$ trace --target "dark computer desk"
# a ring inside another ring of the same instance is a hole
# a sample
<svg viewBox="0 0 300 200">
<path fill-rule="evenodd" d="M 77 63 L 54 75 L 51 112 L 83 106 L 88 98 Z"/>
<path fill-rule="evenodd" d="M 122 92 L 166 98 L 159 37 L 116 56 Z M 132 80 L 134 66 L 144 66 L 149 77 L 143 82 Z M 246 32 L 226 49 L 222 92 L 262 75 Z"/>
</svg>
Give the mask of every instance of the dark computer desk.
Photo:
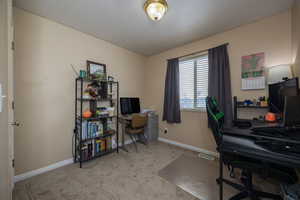
<svg viewBox="0 0 300 200">
<path fill-rule="evenodd" d="M 251 129 L 241 129 L 232 127 L 222 129 L 223 136 L 222 140 L 222 144 L 220 145 L 218 150 L 220 154 L 219 164 L 220 164 L 219 172 L 220 174 L 220 178 L 223 179 L 223 153 L 228 153 L 235 154 L 268 162 L 272 163 L 276 163 L 284 166 L 296 168 L 300 168 L 300 155 L 293 155 L 271 151 L 261 146 L 256 144 L 255 141 L 259 139 L 265 139 L 277 141 L 287 142 L 291 144 L 295 144 L 300 145 L 300 140 L 296 140 L 287 138 L 279 138 L 267 136 L 263 136 L 251 134 Z M 224 199 L 223 198 L 223 184 L 221 180 L 220 185 L 220 200 Z"/>
<path fill-rule="evenodd" d="M 266 139 L 270 140 L 277 141 L 285 142 L 295 144 L 300 144 L 300 131 L 299 134 L 299 140 L 291 139 L 287 137 L 281 137 L 283 138 L 262 135 L 254 134 L 250 133 L 252 132 L 251 130 L 252 126 L 250 129 L 242 129 L 234 127 L 226 127 L 222 129 L 223 134 L 225 135 L 229 135 L 239 137 L 245 137 L 253 140 L 258 139 Z M 256 126 L 259 127 L 261 126 Z"/>
</svg>

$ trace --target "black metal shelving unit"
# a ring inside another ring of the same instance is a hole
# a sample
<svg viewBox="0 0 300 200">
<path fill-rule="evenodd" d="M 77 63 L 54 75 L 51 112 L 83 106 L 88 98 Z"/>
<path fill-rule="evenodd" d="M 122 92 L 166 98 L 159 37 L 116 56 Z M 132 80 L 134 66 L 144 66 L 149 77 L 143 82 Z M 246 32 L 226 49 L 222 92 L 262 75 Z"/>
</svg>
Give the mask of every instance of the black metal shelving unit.
<svg viewBox="0 0 300 200">
<path fill-rule="evenodd" d="M 79 163 L 81 168 L 83 163 L 105 155 L 109 154 L 113 152 L 119 152 L 119 129 L 118 124 L 119 116 L 119 107 L 118 103 L 119 95 L 119 83 L 115 81 L 92 80 L 80 78 L 76 78 L 75 83 L 75 123 L 73 145 L 73 158 L 75 163 Z M 93 116 L 89 118 L 84 118 L 83 115 L 84 104 L 90 104 L 85 106 L 91 106 L 91 102 L 92 103 L 97 106 L 98 102 L 104 102 L 109 103 L 109 107 L 113 107 L 117 110 L 114 111 L 115 115 L 112 116 L 106 115 Z M 92 83 L 93 82 L 98 82 L 101 86 L 103 84 L 107 87 L 106 94 L 105 98 L 96 97 L 98 98 L 88 98 L 90 99 L 83 98 L 84 88 L 86 84 Z M 98 122 L 102 124 L 104 134 L 86 138 L 83 138 L 83 121 L 92 122 Z M 85 150 L 83 148 L 88 144 L 95 148 L 96 144 L 95 145 L 96 140 L 103 140 L 107 141 L 107 138 L 110 138 L 111 143 L 111 147 L 106 149 L 105 151 L 97 152 L 96 154 L 95 149 L 91 149 L 92 155 L 88 156 L 84 156 L 83 154 Z M 115 123 L 115 130 L 110 129 L 109 130 L 107 126 L 108 120 Z M 116 139 L 115 143 L 116 147 L 112 149 L 112 141 L 114 135 Z M 112 97 L 114 96 L 113 91 L 117 93 L 115 98 Z M 107 92 L 110 91 L 110 93 Z"/>
<path fill-rule="evenodd" d="M 270 108 L 268 106 L 252 105 L 243 105 L 242 102 L 240 102 L 238 101 L 236 96 L 234 96 L 233 99 L 233 104 L 234 110 L 233 108 L 234 113 L 233 111 L 233 116 L 234 120 L 238 120 L 238 109 L 264 109 L 266 110 Z"/>
</svg>

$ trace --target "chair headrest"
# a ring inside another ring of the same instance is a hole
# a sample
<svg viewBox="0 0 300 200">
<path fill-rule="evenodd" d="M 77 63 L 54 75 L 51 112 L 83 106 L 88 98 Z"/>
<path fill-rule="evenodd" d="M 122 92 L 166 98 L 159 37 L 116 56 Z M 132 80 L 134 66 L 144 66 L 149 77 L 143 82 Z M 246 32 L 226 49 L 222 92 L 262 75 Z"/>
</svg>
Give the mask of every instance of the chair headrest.
<svg viewBox="0 0 300 200">
<path fill-rule="evenodd" d="M 221 111 L 220 111 L 218 103 L 215 97 L 207 97 L 207 109 L 214 118 L 214 119 L 218 121 L 223 120 L 224 116 L 224 113 Z"/>
</svg>

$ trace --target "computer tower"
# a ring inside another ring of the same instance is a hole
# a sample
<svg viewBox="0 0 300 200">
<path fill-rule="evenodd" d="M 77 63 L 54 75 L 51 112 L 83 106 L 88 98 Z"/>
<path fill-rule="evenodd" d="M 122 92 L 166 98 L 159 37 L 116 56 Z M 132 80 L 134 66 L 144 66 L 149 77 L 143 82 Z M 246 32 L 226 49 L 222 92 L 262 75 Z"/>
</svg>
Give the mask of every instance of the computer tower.
<svg viewBox="0 0 300 200">
<path fill-rule="evenodd" d="M 145 135 L 148 141 L 157 141 L 159 136 L 159 118 L 157 114 L 153 112 L 149 112 L 151 113 L 148 113 L 148 121 L 147 125 L 145 129 Z"/>
</svg>

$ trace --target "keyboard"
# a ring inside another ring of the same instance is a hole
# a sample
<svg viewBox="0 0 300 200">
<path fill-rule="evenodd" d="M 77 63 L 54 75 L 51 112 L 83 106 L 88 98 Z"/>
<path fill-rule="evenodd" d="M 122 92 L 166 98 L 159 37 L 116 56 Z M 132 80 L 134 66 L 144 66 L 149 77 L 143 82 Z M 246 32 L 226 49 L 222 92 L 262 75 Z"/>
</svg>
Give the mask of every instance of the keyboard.
<svg viewBox="0 0 300 200">
<path fill-rule="evenodd" d="M 282 153 L 295 156 L 299 156 L 300 154 L 300 145 L 296 144 L 291 144 L 284 142 L 277 141 L 263 140 L 257 140 L 255 143 L 267 149 L 275 152 Z"/>
<path fill-rule="evenodd" d="M 256 135 L 267 136 L 284 138 L 288 137 L 289 138 L 296 139 L 300 139 L 300 127 L 287 127 L 279 126 L 276 126 L 272 127 L 258 127 L 250 129 L 253 131 L 251 133 Z"/>
</svg>

